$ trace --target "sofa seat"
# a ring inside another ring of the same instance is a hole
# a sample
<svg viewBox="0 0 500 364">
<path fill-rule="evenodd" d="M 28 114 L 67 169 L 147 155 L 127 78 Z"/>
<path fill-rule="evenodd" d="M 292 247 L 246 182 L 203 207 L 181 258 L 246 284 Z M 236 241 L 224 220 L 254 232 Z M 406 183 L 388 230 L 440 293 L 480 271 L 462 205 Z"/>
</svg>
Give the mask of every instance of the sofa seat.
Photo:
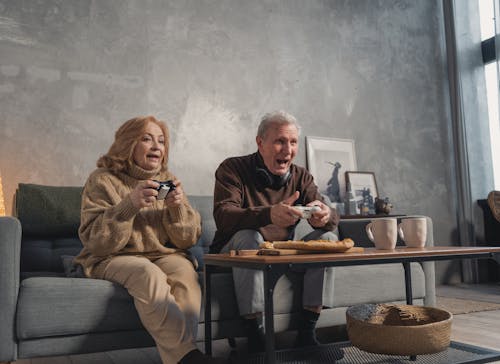
<svg viewBox="0 0 500 364">
<path fill-rule="evenodd" d="M 21 280 L 17 310 L 17 320 L 16 325 L 18 338 L 23 340 L 43 337 L 65 335 L 74 335 L 93 332 L 110 332 L 120 330 L 126 330 L 143 329 L 131 297 L 123 287 L 108 281 L 82 278 L 34 277 Z"/>
<path fill-rule="evenodd" d="M 21 280 L 17 310 L 17 337 L 22 340 L 55 336 L 144 329 L 137 314 L 132 298 L 122 286 L 108 281 L 83 278 L 49 277 L 33 277 Z M 335 269 L 335 283 L 334 308 L 345 308 L 357 304 L 376 302 L 405 300 L 404 271 L 400 264 L 341 267 Z M 275 288 L 274 303 L 277 331 L 292 329 L 295 325 L 289 312 L 300 312 L 302 289 L 292 289 L 300 286 L 301 276 L 297 273 L 290 273 L 280 279 Z M 212 320 L 220 325 L 240 320 L 233 288 L 232 275 L 228 272 L 212 274 Z M 425 297 L 425 281 L 422 267 L 417 263 L 412 263 L 412 273 L 413 295 L 417 299 Z M 200 313 L 200 322 L 204 321 L 203 306 Z M 199 339 L 203 340 L 203 332 L 198 332 Z M 325 324 L 332 325 L 331 317 Z M 219 336 L 216 329 L 214 335 Z"/>
</svg>

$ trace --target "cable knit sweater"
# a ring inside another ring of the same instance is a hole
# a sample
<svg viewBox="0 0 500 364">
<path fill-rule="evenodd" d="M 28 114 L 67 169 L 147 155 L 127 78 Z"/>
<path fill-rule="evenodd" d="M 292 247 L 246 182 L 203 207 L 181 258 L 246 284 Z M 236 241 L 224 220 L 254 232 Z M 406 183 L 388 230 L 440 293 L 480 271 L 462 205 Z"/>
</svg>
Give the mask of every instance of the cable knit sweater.
<svg viewBox="0 0 500 364">
<path fill-rule="evenodd" d="M 166 206 L 163 200 L 157 200 L 151 207 L 135 208 L 129 195 L 139 181 L 149 179 L 161 180 L 176 179 L 170 172 L 147 171 L 134 164 L 128 172 L 115 174 L 104 168 L 97 169 L 90 175 L 85 185 L 82 197 L 81 220 L 79 235 L 84 247 L 81 252 L 75 259 L 75 263 L 81 264 L 87 277 L 99 275 L 94 269 L 98 264 L 100 269 L 104 269 L 105 264 L 98 263 L 108 260 L 117 255 L 129 255 L 146 256 L 152 258 L 177 252 L 183 253 L 195 244 L 201 233 L 201 219 L 199 213 L 191 207 L 186 197 L 180 206 Z"/>
</svg>

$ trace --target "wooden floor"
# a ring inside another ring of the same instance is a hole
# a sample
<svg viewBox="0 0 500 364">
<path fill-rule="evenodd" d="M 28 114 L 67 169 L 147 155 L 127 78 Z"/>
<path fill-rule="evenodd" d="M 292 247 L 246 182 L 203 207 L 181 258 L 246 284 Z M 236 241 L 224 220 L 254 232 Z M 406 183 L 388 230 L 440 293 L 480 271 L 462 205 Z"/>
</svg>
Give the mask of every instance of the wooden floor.
<svg viewBox="0 0 500 364">
<path fill-rule="evenodd" d="M 500 351 L 500 309 L 462 314 L 455 314 L 452 326 L 452 340 L 463 342 Z M 153 348 L 125 350 L 102 353 L 45 358 L 27 359 L 20 359 L 12 364 L 120 364 L 124 363 L 161 364 L 157 351 Z M 443 286 L 437 287 L 437 295 L 476 301 L 500 303 L 500 283 L 485 285 L 479 285 Z M 214 353 L 220 355 L 228 355 L 230 350 L 226 342 L 222 340 L 214 343 Z M 323 332 L 321 339 L 325 342 L 325 337 Z M 500 364 L 500 360 L 494 363 Z"/>
<path fill-rule="evenodd" d="M 462 314 L 455 314 L 453 318 L 452 329 L 452 339 L 458 341 L 489 348 L 500 351 L 500 310 L 492 310 Z M 441 286 L 437 288 L 437 295 L 449 297 L 468 299 L 473 301 L 490 302 L 500 304 L 500 282 L 493 284 L 468 285 L 454 286 Z M 494 363 L 500 363 L 499 361 Z"/>
</svg>

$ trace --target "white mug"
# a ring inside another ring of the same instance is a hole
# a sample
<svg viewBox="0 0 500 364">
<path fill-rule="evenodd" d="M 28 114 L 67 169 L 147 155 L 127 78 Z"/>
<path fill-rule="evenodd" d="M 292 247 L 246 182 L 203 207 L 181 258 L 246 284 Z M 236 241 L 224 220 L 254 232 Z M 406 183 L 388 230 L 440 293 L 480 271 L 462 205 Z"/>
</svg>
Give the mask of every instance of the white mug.
<svg viewBox="0 0 500 364">
<path fill-rule="evenodd" d="M 397 220 L 394 218 L 379 218 L 373 220 L 369 223 L 365 227 L 368 238 L 372 241 L 377 249 L 391 250 L 395 248 L 397 239 Z"/>
<path fill-rule="evenodd" d="M 415 217 L 409 218 L 402 219 L 400 224 L 398 226 L 398 231 L 399 235 L 404 242 L 406 246 L 411 247 L 421 247 L 425 246 L 426 241 L 427 237 L 427 222 L 425 217 Z"/>
</svg>

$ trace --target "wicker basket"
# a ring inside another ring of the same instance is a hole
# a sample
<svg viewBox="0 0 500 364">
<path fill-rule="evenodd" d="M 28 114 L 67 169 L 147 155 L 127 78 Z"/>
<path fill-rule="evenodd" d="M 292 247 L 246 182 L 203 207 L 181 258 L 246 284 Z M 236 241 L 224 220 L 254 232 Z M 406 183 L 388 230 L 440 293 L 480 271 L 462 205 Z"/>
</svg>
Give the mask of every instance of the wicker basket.
<svg viewBox="0 0 500 364">
<path fill-rule="evenodd" d="M 362 350 L 374 353 L 394 355 L 418 355 L 436 353 L 447 349 L 450 343 L 452 314 L 447 311 L 431 307 L 404 305 L 378 304 L 365 304 L 350 307 L 346 312 L 347 330 L 349 338 L 353 345 Z"/>
</svg>

